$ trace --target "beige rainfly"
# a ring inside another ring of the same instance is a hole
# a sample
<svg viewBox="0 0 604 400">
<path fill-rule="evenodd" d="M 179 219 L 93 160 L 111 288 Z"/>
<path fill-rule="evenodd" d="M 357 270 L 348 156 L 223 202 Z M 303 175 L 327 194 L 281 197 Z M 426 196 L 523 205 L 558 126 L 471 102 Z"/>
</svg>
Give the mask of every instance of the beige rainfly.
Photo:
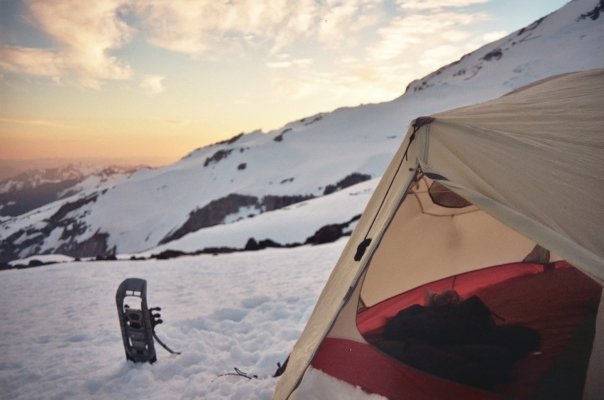
<svg viewBox="0 0 604 400">
<path fill-rule="evenodd" d="M 296 398 L 296 389 L 322 342 L 327 336 L 366 343 L 356 324 L 357 309 L 377 304 L 395 295 L 439 279 L 477 269 L 523 260 L 537 245 L 551 251 L 551 259 L 564 259 L 601 285 L 604 281 L 604 69 L 559 76 L 539 82 L 492 101 L 420 118 L 415 121 L 383 177 L 333 271 L 301 336 L 292 351 L 286 371 L 278 382 L 274 396 L 276 400 Z M 601 303 L 596 335 L 586 380 L 585 397 L 602 392 L 604 375 L 604 308 Z M 441 184 L 445 194 L 458 195 L 472 204 L 468 207 L 456 208 L 441 207 L 432 201 L 427 189 L 435 180 Z"/>
</svg>

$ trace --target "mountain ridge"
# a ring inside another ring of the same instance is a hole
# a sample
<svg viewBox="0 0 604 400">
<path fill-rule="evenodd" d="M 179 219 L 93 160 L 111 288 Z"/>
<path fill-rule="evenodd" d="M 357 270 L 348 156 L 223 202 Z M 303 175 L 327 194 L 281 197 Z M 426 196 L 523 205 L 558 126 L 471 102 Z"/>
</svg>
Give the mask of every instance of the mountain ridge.
<svg viewBox="0 0 604 400">
<path fill-rule="evenodd" d="M 105 166 L 81 163 L 70 163 L 61 167 L 39 168 L 29 169 L 14 176 L 0 181 L 0 218 L 8 216 L 15 217 L 35 209 L 56 200 L 64 199 L 84 191 L 98 190 L 116 184 L 125 179 L 133 172 L 142 167 Z"/>
<path fill-rule="evenodd" d="M 115 186 L 95 192 L 95 200 L 80 204 L 78 196 L 50 204 L 0 224 L 0 260 L 16 259 L 38 253 L 52 253 L 67 249 L 72 256 L 95 256 L 92 250 L 118 254 L 135 253 L 181 246 L 202 248 L 221 245 L 243 247 L 250 237 L 286 243 L 284 228 L 271 214 L 287 219 L 285 212 L 303 205 L 322 216 L 324 221 L 311 219 L 309 214 L 297 213 L 312 223 L 291 221 L 301 229 L 294 237 L 309 237 L 324 225 L 348 221 L 362 209 L 363 202 L 351 195 L 357 186 L 370 191 L 372 183 L 380 177 L 403 138 L 408 124 L 413 118 L 492 99 L 540 79 L 562 73 L 604 66 L 604 60 L 598 54 L 604 54 L 604 31 L 599 13 L 603 1 L 589 0 L 574 0 L 560 9 L 505 37 L 482 47 L 408 85 L 405 94 L 389 102 L 341 108 L 296 120 L 270 132 L 254 131 L 194 150 L 172 165 L 152 170 L 138 170 Z M 237 200 L 218 213 L 208 211 L 224 199 Z M 364 178 L 351 187 L 339 184 L 354 174 Z M 59 211 L 64 203 L 76 204 L 63 216 Z M 262 201 L 268 198 L 280 207 L 269 207 Z M 331 213 L 319 208 L 331 207 Z M 275 230 L 268 229 L 271 220 Z M 343 209 L 333 213 L 333 207 Z"/>
</svg>

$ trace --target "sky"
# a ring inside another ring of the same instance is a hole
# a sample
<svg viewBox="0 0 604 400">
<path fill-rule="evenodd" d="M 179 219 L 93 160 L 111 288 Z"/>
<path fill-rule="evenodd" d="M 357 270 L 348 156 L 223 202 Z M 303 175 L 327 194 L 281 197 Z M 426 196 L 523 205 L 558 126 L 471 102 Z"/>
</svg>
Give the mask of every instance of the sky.
<svg viewBox="0 0 604 400">
<path fill-rule="evenodd" d="M 241 132 L 276 129 L 293 120 L 347 106 L 388 101 L 403 94 L 407 84 L 485 44 L 502 37 L 561 7 L 567 0 L 297 0 L 92 0 L 0 0 L 0 159 L 19 160 L 96 157 L 174 161 L 196 148 L 229 138 Z"/>
</svg>

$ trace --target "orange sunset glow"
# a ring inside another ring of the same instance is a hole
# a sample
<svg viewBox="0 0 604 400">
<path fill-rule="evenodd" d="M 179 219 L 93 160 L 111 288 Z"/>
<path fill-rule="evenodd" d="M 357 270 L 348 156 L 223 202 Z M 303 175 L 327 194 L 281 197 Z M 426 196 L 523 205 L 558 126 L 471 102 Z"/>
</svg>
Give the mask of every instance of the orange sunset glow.
<svg viewBox="0 0 604 400">
<path fill-rule="evenodd" d="M 178 159 L 194 149 L 247 131 L 276 129 L 290 121 L 340 107 L 391 100 L 403 94 L 408 83 L 460 58 L 463 54 L 519 28 L 566 3 L 562 0 L 516 1 L 491 0 L 307 1 L 245 1 L 227 2 L 205 1 L 119 0 L 80 1 L 74 0 L 1 0 L 0 5 L 0 159 L 77 158 L 99 157 L 126 158 L 157 158 L 165 162 Z"/>
</svg>

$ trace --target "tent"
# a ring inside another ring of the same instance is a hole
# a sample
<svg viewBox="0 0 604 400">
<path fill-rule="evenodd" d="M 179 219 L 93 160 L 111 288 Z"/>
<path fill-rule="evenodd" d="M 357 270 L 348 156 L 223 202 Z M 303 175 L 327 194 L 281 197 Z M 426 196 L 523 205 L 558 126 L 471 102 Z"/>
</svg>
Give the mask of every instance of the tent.
<svg viewBox="0 0 604 400">
<path fill-rule="evenodd" d="M 295 399 L 304 374 L 311 367 L 370 392 L 394 399 L 604 398 L 604 302 L 601 295 L 604 279 L 604 69 L 559 75 L 530 85 L 495 100 L 415 119 L 374 193 L 340 257 L 300 337 L 290 355 L 287 367 L 277 383 L 273 399 Z M 539 333 L 539 346 L 514 364 L 508 382 L 496 382 L 487 388 L 468 384 L 427 370 L 387 352 L 378 345 L 385 328 L 397 313 L 414 305 L 426 310 L 426 293 L 441 293 L 453 289 L 463 300 L 477 295 L 500 320 L 496 324 L 525 326 Z"/>
</svg>

